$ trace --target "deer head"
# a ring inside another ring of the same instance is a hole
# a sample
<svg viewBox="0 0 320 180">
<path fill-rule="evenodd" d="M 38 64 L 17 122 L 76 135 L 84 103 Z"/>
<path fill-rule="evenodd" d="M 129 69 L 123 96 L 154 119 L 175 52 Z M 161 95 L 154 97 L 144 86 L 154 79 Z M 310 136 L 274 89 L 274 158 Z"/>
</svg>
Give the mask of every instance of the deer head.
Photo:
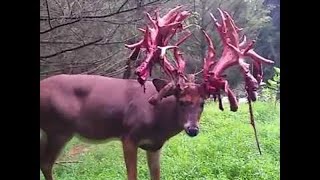
<svg viewBox="0 0 320 180">
<path fill-rule="evenodd" d="M 239 33 L 242 29 L 237 27 L 229 14 L 225 11 L 218 9 L 222 19 L 221 25 L 214 16 L 210 14 L 215 23 L 216 28 L 217 28 L 223 44 L 223 53 L 219 60 L 215 57 L 215 49 L 211 40 L 207 33 L 203 30 L 207 43 L 209 44 L 206 58 L 204 58 L 203 73 L 203 82 L 199 84 L 194 83 L 194 76 L 184 74 L 185 61 L 180 51 L 178 46 L 188 38 L 191 33 L 189 32 L 181 39 L 173 45 L 168 45 L 170 39 L 179 31 L 184 30 L 181 22 L 191 14 L 187 11 L 180 11 L 182 6 L 178 6 L 170 11 L 161 18 L 157 11 L 155 20 L 147 12 L 147 16 L 151 22 L 152 26 L 148 26 L 144 29 L 140 29 L 144 34 L 144 39 L 135 44 L 125 46 L 133 50 L 129 58 L 135 60 L 141 50 L 146 52 L 145 58 L 136 71 L 139 83 L 143 85 L 151 73 L 152 66 L 157 63 L 163 68 L 165 73 L 170 77 L 170 80 L 153 79 L 153 83 L 159 93 L 150 98 L 149 102 L 155 106 L 164 98 L 173 95 L 177 98 L 178 113 L 182 118 L 183 125 L 188 135 L 193 136 L 198 135 L 198 123 L 203 110 L 204 100 L 211 96 L 219 99 L 219 107 L 222 111 L 223 108 L 220 96 L 221 91 L 225 92 L 228 96 L 231 111 L 237 111 L 238 107 L 238 103 L 234 94 L 231 90 L 223 73 L 228 68 L 236 65 L 240 66 L 240 68 L 245 80 L 249 103 L 256 100 L 256 92 L 262 80 L 262 71 L 261 69 L 262 63 L 272 64 L 273 62 L 258 55 L 253 49 L 254 41 L 247 42 L 245 35 L 241 43 L 239 40 Z M 173 50 L 175 61 L 174 65 L 170 64 L 166 55 L 166 50 Z M 249 65 L 245 61 L 246 56 L 253 59 L 253 76 L 249 70 Z"/>
</svg>

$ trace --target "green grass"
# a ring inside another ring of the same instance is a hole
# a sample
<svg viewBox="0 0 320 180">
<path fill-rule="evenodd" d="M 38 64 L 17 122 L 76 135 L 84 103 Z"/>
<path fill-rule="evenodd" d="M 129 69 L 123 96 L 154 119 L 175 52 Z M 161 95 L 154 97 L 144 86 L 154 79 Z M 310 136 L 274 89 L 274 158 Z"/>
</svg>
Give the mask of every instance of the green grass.
<svg viewBox="0 0 320 180">
<path fill-rule="evenodd" d="M 163 147 L 161 159 L 161 179 L 168 180 L 241 180 L 275 180 L 280 179 L 280 134 L 279 103 L 276 107 L 273 103 L 256 102 L 253 105 L 259 140 L 263 155 L 259 155 L 254 136 L 253 129 L 249 123 L 248 105 L 244 104 L 239 107 L 239 111 L 235 113 L 228 110 L 228 104 L 225 105 L 225 111 L 220 111 L 215 103 L 208 103 L 205 108 L 201 121 L 200 134 L 194 138 L 190 138 L 183 132 L 169 140 Z M 75 163 L 65 163 L 55 165 L 54 174 L 57 180 L 122 180 L 126 179 L 126 173 L 121 144 L 117 141 L 113 141 L 103 144 L 86 144 L 74 138 L 65 148 L 58 161 L 80 161 Z M 146 162 L 145 152 L 139 149 L 138 159 L 138 179 L 149 180 L 149 175 Z M 72 157 L 69 153 L 71 148 L 81 145 L 85 146 L 88 150 Z M 42 173 L 40 172 L 41 179 L 43 179 Z"/>
</svg>

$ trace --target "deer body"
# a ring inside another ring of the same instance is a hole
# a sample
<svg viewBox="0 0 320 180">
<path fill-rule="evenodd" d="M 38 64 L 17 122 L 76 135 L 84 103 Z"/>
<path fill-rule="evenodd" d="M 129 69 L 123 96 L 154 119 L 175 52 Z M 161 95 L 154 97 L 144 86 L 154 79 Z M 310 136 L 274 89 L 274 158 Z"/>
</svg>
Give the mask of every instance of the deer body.
<svg viewBox="0 0 320 180">
<path fill-rule="evenodd" d="M 228 97 L 231 111 L 238 111 L 238 102 L 223 74 L 225 70 L 234 65 L 239 65 L 245 80 L 249 103 L 256 100 L 256 92 L 262 80 L 262 63 L 272 64 L 273 62 L 258 55 L 253 49 L 254 41 L 247 42 L 245 36 L 241 42 L 239 34 L 242 29 L 238 28 L 228 12 L 218 9 L 222 19 L 222 24 L 211 14 L 212 18 L 222 40 L 223 46 L 223 52 L 218 61 L 213 43 L 207 33 L 203 31 L 206 40 L 209 45 L 207 55 L 204 59 L 203 70 L 203 83 L 195 83 L 193 75 L 186 75 L 184 71 L 186 64 L 182 53 L 178 46 L 190 36 L 192 32 L 182 35 L 173 45 L 168 42 L 177 32 L 183 31 L 182 21 L 192 14 L 187 11 L 181 11 L 182 6 L 177 6 L 160 18 L 159 12 L 154 13 L 156 17 L 152 18 L 150 14 L 146 13 L 151 25 L 139 30 L 144 33 L 143 39 L 136 43 L 124 46 L 132 50 L 129 60 L 136 61 L 141 50 L 145 55 L 134 73 L 138 76 L 138 81 L 111 78 L 93 75 L 59 75 L 40 81 L 40 127 L 45 134 L 40 142 L 40 166 L 46 180 L 52 180 L 52 167 L 59 153 L 65 144 L 76 134 L 91 140 L 104 140 L 118 137 L 122 142 L 128 179 L 133 180 L 137 179 L 137 148 L 139 147 L 147 151 L 148 164 L 152 180 L 160 180 L 160 167 L 159 163 L 160 149 L 167 140 L 183 130 L 191 137 L 197 136 L 199 129 L 199 121 L 203 108 L 205 99 L 211 96 L 219 99 L 219 109 L 223 110 L 220 93 L 225 92 Z M 167 81 L 155 79 L 151 82 L 146 80 L 150 75 L 154 64 L 159 64 L 171 80 Z M 165 52 L 169 49 L 173 50 L 174 58 L 174 65 L 170 62 Z M 244 57 L 250 57 L 253 61 L 253 74 L 250 73 L 250 65 L 244 61 Z M 145 91 L 140 85 L 145 85 Z M 253 117 L 251 121 L 254 128 Z"/>
<path fill-rule="evenodd" d="M 41 81 L 40 86 L 40 128 L 46 133 L 47 139 L 47 145 L 40 151 L 44 152 L 41 158 L 42 162 L 42 170 L 45 176 L 51 176 L 51 172 L 46 174 L 46 169 L 51 169 L 53 164 L 61 150 L 67 141 L 76 134 L 87 139 L 94 140 L 104 140 L 114 138 L 118 138 L 123 142 L 124 152 L 128 160 L 136 155 L 136 149 L 139 147 L 158 157 L 159 155 L 158 150 L 162 147 L 166 140 L 175 135 L 183 130 L 183 125 L 179 121 L 179 113 L 177 113 L 177 102 L 175 97 L 171 96 L 162 100 L 160 104 L 154 105 L 149 104 L 147 99 L 158 92 L 150 81 L 145 82 L 146 89 L 145 93 L 142 87 L 137 81 L 120 79 L 91 75 L 58 75 Z M 128 165 L 128 179 L 136 179 L 136 167 Z M 135 164 L 137 160 L 132 160 L 126 164 Z M 150 159 L 160 159 L 156 157 L 150 157 Z M 152 179 L 159 179 L 158 175 Z M 53 177 L 45 177 L 49 180 Z M 160 171 L 157 167 L 156 171 Z"/>
</svg>

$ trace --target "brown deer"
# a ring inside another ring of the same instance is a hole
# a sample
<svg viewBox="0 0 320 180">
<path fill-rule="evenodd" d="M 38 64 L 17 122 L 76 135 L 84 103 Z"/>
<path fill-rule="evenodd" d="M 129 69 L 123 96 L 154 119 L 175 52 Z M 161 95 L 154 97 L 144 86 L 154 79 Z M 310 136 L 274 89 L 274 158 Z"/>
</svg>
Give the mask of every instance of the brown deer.
<svg viewBox="0 0 320 180">
<path fill-rule="evenodd" d="M 94 75 L 56 75 L 40 81 L 40 127 L 45 135 L 45 140 L 41 141 L 40 152 L 40 168 L 46 180 L 52 180 L 52 168 L 60 152 L 66 143 L 75 135 L 92 140 L 102 140 L 114 138 L 119 139 L 122 143 L 128 180 L 137 180 L 137 148 L 146 150 L 148 163 L 151 179 L 160 180 L 160 149 L 167 140 L 184 130 L 189 136 L 194 137 L 199 133 L 199 122 L 206 97 L 219 95 L 221 89 L 228 93 L 233 112 L 237 109 L 237 102 L 220 73 L 228 67 L 239 63 L 242 67 L 244 62 L 238 60 L 243 56 L 251 55 L 260 61 L 262 58 L 258 56 L 251 50 L 243 49 L 244 45 L 240 46 L 231 40 L 231 36 L 238 36 L 232 20 L 225 12 L 221 12 L 224 24 L 219 26 L 224 34 L 220 34 L 225 43 L 224 52 L 219 62 L 214 60 L 214 50 L 210 39 L 205 32 L 209 45 L 208 56 L 205 60 L 204 67 L 204 83 L 196 84 L 191 76 L 184 74 L 185 61 L 178 47 L 191 33 L 186 34 L 172 46 L 168 45 L 170 39 L 179 31 L 183 30 L 182 21 L 190 15 L 187 11 L 182 11 L 179 5 L 160 18 L 158 12 L 154 20 L 148 13 L 147 15 L 152 23 L 152 27 L 148 26 L 141 30 L 144 34 L 144 38 L 138 43 L 126 46 L 134 51 L 130 57 L 134 61 L 141 50 L 147 53 L 142 63 L 137 69 L 138 82 L 134 80 L 113 78 Z M 152 65 L 159 63 L 171 80 L 154 79 L 151 81 L 146 80 L 151 73 Z M 166 50 L 173 50 L 176 65 L 171 65 L 166 56 Z M 251 85 L 258 81 L 250 80 L 248 86 L 248 90 L 254 91 Z M 249 76 L 249 72 L 245 70 L 245 77 Z M 142 83 L 144 89 L 140 88 Z"/>
</svg>

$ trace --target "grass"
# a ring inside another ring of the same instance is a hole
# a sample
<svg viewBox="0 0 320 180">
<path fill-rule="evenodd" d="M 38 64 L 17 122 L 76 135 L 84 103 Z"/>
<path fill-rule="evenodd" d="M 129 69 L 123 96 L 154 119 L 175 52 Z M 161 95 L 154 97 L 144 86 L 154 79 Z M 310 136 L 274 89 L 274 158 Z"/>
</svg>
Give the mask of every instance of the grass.
<svg viewBox="0 0 320 180">
<path fill-rule="evenodd" d="M 200 134 L 196 137 L 190 138 L 183 132 L 174 137 L 167 142 L 162 149 L 161 164 L 161 179 L 168 180 L 250 180 L 275 180 L 280 179 L 280 132 L 279 105 L 275 106 L 273 102 L 269 103 L 263 102 L 255 102 L 253 105 L 259 140 L 263 155 L 259 155 L 254 136 L 253 129 L 249 123 L 248 105 L 244 104 L 239 107 L 239 111 L 235 113 L 228 110 L 228 104 L 225 105 L 225 111 L 221 112 L 215 103 L 208 103 L 205 108 L 201 120 Z M 117 141 L 113 141 L 103 144 L 86 144 L 74 138 L 68 144 L 62 153 L 58 161 L 80 161 L 73 163 L 68 163 L 56 164 L 54 170 L 54 175 L 57 180 L 122 180 L 126 179 L 126 173 L 121 144 Z M 139 149 L 138 159 L 138 179 L 149 180 L 149 174 L 146 162 L 145 152 Z M 42 173 L 40 172 L 41 179 L 44 179 Z"/>
</svg>

